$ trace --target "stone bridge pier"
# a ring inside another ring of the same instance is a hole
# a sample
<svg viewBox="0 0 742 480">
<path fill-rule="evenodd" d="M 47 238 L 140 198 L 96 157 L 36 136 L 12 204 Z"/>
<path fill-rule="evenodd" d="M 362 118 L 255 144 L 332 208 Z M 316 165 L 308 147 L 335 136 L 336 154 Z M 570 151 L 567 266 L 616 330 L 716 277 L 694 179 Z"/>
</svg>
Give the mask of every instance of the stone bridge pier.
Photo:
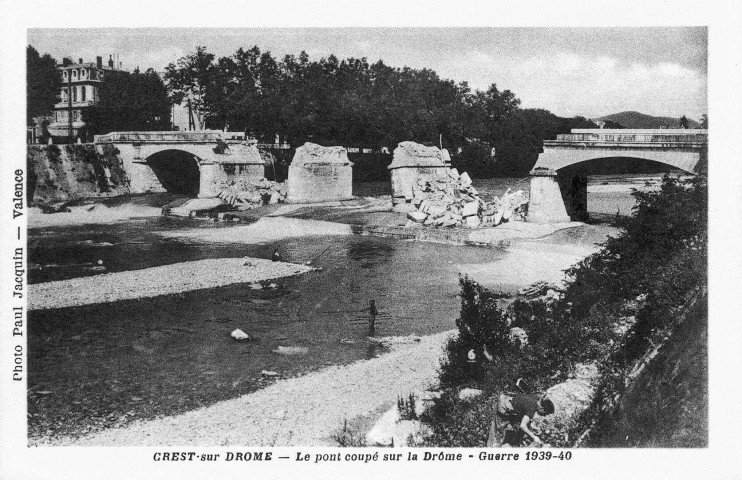
<svg viewBox="0 0 742 480">
<path fill-rule="evenodd" d="M 588 220 L 587 182 L 591 161 L 605 158 L 618 163 L 636 159 L 665 164 L 690 174 L 695 174 L 698 167 L 707 162 L 707 129 L 573 129 L 571 134 L 558 135 L 556 140 L 545 140 L 543 150 L 531 172 L 530 197 L 527 220 L 536 223 L 549 223 Z"/>
</svg>

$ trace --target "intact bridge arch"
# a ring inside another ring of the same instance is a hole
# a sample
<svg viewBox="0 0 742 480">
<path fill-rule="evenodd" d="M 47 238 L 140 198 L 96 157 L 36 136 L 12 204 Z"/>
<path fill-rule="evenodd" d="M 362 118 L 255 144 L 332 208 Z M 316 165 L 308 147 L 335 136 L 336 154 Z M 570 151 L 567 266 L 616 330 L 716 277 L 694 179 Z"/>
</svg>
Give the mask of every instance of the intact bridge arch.
<svg viewBox="0 0 742 480">
<path fill-rule="evenodd" d="M 612 165 L 623 169 L 621 173 L 643 173 L 636 165 L 660 165 L 664 171 L 678 170 L 688 174 L 695 174 L 699 166 L 707 165 L 707 131 L 684 129 L 629 130 L 573 129 L 571 134 L 558 134 L 556 140 L 545 140 L 543 151 L 539 156 L 531 172 L 531 192 L 528 217 L 528 221 L 545 223 L 566 222 L 572 220 L 583 221 L 587 219 L 587 175 L 596 173 L 593 168 L 598 164 Z"/>
<path fill-rule="evenodd" d="M 179 148 L 164 148 L 147 156 L 144 161 L 152 171 L 164 190 L 169 193 L 196 196 L 200 193 L 201 179 L 201 167 L 203 160 L 189 151 Z"/>
<path fill-rule="evenodd" d="M 569 163 L 556 170 L 556 177 L 567 214 L 574 221 L 585 221 L 589 219 L 588 208 L 588 178 L 594 175 L 653 174 L 678 173 L 693 174 L 680 168 L 673 164 L 650 158 L 624 155 L 605 155 Z M 613 202 L 617 214 L 629 214 L 624 202 Z M 602 210 L 606 210 L 608 204 L 602 205 Z"/>
</svg>

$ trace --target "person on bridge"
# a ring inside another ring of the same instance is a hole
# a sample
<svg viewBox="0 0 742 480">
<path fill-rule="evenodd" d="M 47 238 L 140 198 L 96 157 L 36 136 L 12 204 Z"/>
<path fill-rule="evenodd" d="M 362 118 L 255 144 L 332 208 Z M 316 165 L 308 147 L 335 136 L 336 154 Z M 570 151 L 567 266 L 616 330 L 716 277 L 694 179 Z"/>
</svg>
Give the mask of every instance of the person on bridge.
<svg viewBox="0 0 742 480">
<path fill-rule="evenodd" d="M 528 435 L 537 445 L 544 444 L 541 440 L 530 428 L 530 424 L 536 414 L 544 416 L 554 413 L 554 403 L 544 394 L 527 394 L 519 393 L 512 396 L 503 393 L 497 399 L 495 405 L 495 415 L 490 427 L 489 436 L 487 442 L 487 447 L 520 446 Z"/>
</svg>

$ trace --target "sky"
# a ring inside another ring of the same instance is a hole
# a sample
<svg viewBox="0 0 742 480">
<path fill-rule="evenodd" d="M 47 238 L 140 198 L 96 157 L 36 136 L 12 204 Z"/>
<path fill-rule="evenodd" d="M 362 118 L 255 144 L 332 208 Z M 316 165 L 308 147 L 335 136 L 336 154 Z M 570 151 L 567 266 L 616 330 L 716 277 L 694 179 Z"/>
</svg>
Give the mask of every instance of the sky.
<svg viewBox="0 0 742 480">
<path fill-rule="evenodd" d="M 471 87 L 484 90 L 494 83 L 502 90 L 509 89 L 520 99 L 522 108 L 544 108 L 558 115 L 569 117 L 577 115 L 593 118 L 623 111 L 637 111 L 651 115 L 699 119 L 707 110 L 707 27 L 652 27 L 602 28 L 275 28 L 255 29 L 216 28 L 126 29 L 28 29 L 28 43 L 42 53 L 49 53 L 59 61 L 66 56 L 93 62 L 98 54 L 107 60 L 109 54 L 117 53 L 125 70 L 153 68 L 158 71 L 202 45 L 218 57 L 232 55 L 240 47 L 247 49 L 254 45 L 280 59 L 287 54 L 297 55 L 304 49 L 314 61 L 332 54 L 340 58 L 365 57 L 372 63 L 380 59 L 392 67 L 431 68 L 442 78 L 468 82 Z"/>
</svg>

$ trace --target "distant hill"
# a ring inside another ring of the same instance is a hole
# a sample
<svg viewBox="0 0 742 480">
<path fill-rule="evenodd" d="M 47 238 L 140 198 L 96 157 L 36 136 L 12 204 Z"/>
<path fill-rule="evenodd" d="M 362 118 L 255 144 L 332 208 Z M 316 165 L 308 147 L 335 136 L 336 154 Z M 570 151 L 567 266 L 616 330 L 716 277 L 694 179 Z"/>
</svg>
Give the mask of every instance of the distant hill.
<svg viewBox="0 0 742 480">
<path fill-rule="evenodd" d="M 679 124 L 680 118 L 664 117 L 658 117 L 644 114 L 634 111 L 627 111 L 608 115 L 592 120 L 612 121 L 621 124 L 624 128 L 645 129 L 658 129 L 664 127 L 678 128 Z M 689 128 L 699 128 L 699 123 L 689 118 Z"/>
</svg>

